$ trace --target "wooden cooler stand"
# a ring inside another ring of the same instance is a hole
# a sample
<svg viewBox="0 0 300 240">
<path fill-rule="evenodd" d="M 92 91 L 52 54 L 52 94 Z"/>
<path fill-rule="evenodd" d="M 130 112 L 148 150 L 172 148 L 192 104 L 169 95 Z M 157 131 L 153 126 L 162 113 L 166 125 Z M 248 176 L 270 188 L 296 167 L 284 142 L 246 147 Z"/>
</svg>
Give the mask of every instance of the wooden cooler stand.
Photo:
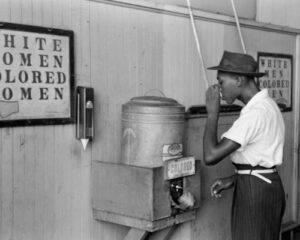
<svg viewBox="0 0 300 240">
<path fill-rule="evenodd" d="M 166 166 L 152 168 L 96 161 L 93 162 L 92 173 L 92 188 L 93 198 L 92 203 L 94 219 L 132 227 L 124 239 L 131 240 L 145 239 L 151 233 L 157 231 L 154 235 L 161 232 L 159 239 L 167 239 L 174 230 L 178 224 L 195 219 L 196 215 L 196 210 L 200 204 L 200 162 L 196 160 L 194 174 L 173 179 L 166 179 Z M 193 208 L 186 210 L 178 210 L 173 207 L 170 200 L 170 194 L 171 187 L 175 184 L 181 184 L 183 192 L 189 191 L 194 197 L 195 201 Z M 163 232 L 159 230 L 165 229 Z"/>
</svg>

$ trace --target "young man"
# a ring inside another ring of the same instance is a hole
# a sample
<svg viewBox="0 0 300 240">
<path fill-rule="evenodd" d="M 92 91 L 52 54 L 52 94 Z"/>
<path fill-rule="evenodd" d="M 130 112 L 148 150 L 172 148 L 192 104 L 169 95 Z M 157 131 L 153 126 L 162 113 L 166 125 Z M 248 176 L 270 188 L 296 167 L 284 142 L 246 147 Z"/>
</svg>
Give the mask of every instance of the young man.
<svg viewBox="0 0 300 240">
<path fill-rule="evenodd" d="M 266 73 L 257 73 L 257 62 L 249 55 L 225 51 L 219 65 L 208 69 L 218 70 L 217 76 L 218 84 L 211 86 L 206 93 L 206 106 L 208 115 L 203 140 L 204 161 L 208 165 L 215 165 L 229 155 L 236 169 L 234 176 L 217 180 L 211 187 L 212 196 L 219 197 L 221 191 L 234 186 L 231 226 L 232 234 L 232 240 L 279 240 L 281 222 L 285 207 L 285 199 L 284 192 L 280 177 L 275 167 L 282 164 L 282 159 L 285 129 L 282 115 L 277 105 L 268 95 L 267 89 L 260 90 L 253 78 L 262 76 Z M 220 95 L 228 104 L 232 104 L 236 99 L 242 101 L 245 105 L 242 109 L 239 117 L 233 124 L 229 130 L 222 135 L 221 140 L 217 138 L 218 123 L 220 102 Z"/>
</svg>

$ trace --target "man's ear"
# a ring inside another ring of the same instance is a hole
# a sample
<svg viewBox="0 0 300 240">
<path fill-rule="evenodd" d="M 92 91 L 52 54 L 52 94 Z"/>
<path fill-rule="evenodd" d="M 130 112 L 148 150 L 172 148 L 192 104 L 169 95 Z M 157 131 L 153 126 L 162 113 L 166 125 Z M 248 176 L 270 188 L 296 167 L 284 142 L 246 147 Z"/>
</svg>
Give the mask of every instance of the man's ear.
<svg viewBox="0 0 300 240">
<path fill-rule="evenodd" d="M 243 76 L 239 76 L 239 74 L 236 78 L 236 85 L 237 87 L 241 87 L 243 85 L 244 81 L 244 77 Z"/>
</svg>

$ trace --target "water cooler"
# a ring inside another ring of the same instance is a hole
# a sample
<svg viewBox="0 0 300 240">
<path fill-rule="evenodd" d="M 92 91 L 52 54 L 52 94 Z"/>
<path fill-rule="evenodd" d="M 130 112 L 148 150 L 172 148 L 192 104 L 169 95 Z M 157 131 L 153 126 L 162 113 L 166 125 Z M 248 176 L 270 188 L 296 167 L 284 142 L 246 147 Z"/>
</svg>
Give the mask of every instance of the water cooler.
<svg viewBox="0 0 300 240">
<path fill-rule="evenodd" d="M 185 117 L 185 107 L 173 99 L 169 98 L 153 96 L 134 97 L 122 106 L 121 163 L 115 164 L 99 161 L 95 161 L 92 168 L 93 188 L 93 213 L 95 219 L 123 225 L 146 232 L 153 232 L 187 221 L 195 219 L 195 212 L 200 204 L 200 163 L 192 156 L 185 156 L 184 151 Z"/>
</svg>

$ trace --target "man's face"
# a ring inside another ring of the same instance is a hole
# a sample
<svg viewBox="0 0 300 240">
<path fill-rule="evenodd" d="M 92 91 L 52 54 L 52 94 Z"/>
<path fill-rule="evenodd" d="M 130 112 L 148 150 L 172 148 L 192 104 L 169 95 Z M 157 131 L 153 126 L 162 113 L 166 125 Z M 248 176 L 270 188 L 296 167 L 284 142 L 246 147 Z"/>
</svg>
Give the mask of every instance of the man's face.
<svg viewBox="0 0 300 240">
<path fill-rule="evenodd" d="M 233 75 L 235 74 L 230 74 L 218 71 L 217 78 L 220 88 L 222 99 L 226 101 L 226 103 L 231 104 L 235 101 L 238 96 L 239 92 L 238 91 L 237 80 L 237 76 Z"/>
</svg>

